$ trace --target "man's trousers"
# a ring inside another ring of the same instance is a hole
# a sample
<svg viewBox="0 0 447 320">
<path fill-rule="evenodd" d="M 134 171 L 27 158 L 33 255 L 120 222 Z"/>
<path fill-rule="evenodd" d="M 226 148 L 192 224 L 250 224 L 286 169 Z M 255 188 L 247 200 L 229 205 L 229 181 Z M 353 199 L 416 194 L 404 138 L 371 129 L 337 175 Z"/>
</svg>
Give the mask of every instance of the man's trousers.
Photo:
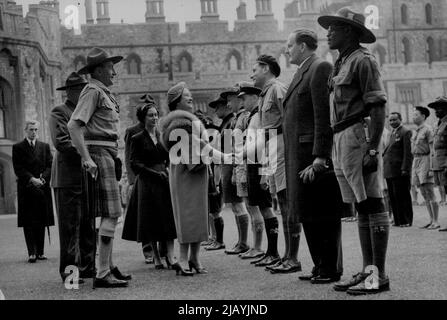
<svg viewBox="0 0 447 320">
<path fill-rule="evenodd" d="M 24 227 L 24 234 L 27 247 L 28 253 L 29 256 L 36 255 L 36 256 L 45 254 L 44 253 L 45 228 L 45 226 L 31 226 L 27 227 Z"/>
<path fill-rule="evenodd" d="M 410 176 L 400 176 L 402 177 L 392 178 L 386 179 L 388 187 L 388 191 L 393 214 L 394 220 L 394 224 L 398 226 L 407 224 L 412 225 L 413 221 L 413 212 L 411 196 L 411 189 Z"/>
<path fill-rule="evenodd" d="M 88 215 L 88 213 L 83 213 L 82 206 L 83 195 L 81 188 L 56 188 L 54 191 L 58 218 L 60 245 L 60 266 L 59 270 L 62 277 L 65 275 L 65 268 L 68 266 L 77 266 L 81 275 L 84 273 L 89 274 L 94 271 L 93 268 L 94 263 L 95 233 L 94 221 Z"/>
</svg>

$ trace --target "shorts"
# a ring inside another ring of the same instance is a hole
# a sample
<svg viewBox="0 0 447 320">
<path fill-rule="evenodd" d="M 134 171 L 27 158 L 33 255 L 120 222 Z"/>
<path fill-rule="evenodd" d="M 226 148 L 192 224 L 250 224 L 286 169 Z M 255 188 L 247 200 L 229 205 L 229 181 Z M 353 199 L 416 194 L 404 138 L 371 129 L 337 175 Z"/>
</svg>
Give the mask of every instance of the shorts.
<svg viewBox="0 0 447 320">
<path fill-rule="evenodd" d="M 271 189 L 271 193 L 276 193 L 286 189 L 286 181 L 285 158 L 285 153 L 284 138 L 282 133 L 274 138 L 268 141 L 268 161 L 269 165 L 268 168 L 272 178 L 270 185 L 274 185 L 274 192 Z"/>
<path fill-rule="evenodd" d="M 434 182 L 436 186 L 446 186 L 447 184 L 447 180 L 445 176 L 444 171 L 434 171 Z"/>
<path fill-rule="evenodd" d="M 103 236 L 111 238 L 114 238 L 116 227 L 118 223 L 118 218 L 116 218 L 102 217 L 100 222 L 99 231 L 99 236 Z"/>
<path fill-rule="evenodd" d="M 261 210 L 267 208 L 272 208 L 272 198 L 270 192 L 267 190 L 263 190 L 260 185 L 261 179 L 259 172 L 261 165 L 257 164 L 248 164 L 247 167 L 247 176 L 248 206 L 258 206 Z"/>
<path fill-rule="evenodd" d="M 378 154 L 378 170 L 366 176 L 363 176 L 363 158 L 368 150 L 364 128 L 362 123 L 357 123 L 334 135 L 334 146 L 332 155 L 335 173 L 339 184 L 344 203 L 358 203 L 362 202 L 368 198 L 383 198 L 383 162 L 382 157 Z"/>
<path fill-rule="evenodd" d="M 434 177 L 430 168 L 430 154 L 425 156 L 415 156 L 413 160 L 412 171 L 412 185 L 419 187 L 423 184 L 434 183 Z"/>
<path fill-rule="evenodd" d="M 248 190 L 247 183 L 239 182 L 237 182 L 236 185 L 237 192 L 237 196 L 240 197 L 244 198 L 248 197 Z"/>
<path fill-rule="evenodd" d="M 237 186 L 232 183 L 233 165 L 222 165 L 222 185 L 223 201 L 225 204 L 238 203 L 242 203 L 243 199 L 237 195 Z"/>
</svg>

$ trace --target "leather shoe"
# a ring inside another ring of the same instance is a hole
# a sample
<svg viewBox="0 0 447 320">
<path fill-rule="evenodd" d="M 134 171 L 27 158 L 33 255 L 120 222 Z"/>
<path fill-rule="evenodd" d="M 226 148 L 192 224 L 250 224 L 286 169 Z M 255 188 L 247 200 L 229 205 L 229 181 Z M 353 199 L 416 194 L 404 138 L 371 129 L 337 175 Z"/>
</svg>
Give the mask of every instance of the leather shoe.
<svg viewBox="0 0 447 320">
<path fill-rule="evenodd" d="M 115 266 L 114 268 L 110 270 L 112 275 L 118 280 L 120 280 L 127 281 L 132 279 L 132 276 L 128 274 L 122 274 L 118 268 L 118 267 Z"/>
<path fill-rule="evenodd" d="M 262 251 L 258 251 L 254 249 L 250 249 L 250 250 L 243 254 L 240 254 L 239 256 L 242 260 L 251 259 L 255 259 L 264 256 L 264 252 Z"/>
<path fill-rule="evenodd" d="M 351 279 L 344 281 L 339 282 L 335 284 L 333 288 L 334 288 L 335 291 L 341 291 L 346 292 L 349 288 L 357 285 L 364 282 L 364 281 L 369 275 L 370 274 L 360 272 L 360 273 L 355 274 Z"/>
<path fill-rule="evenodd" d="M 314 278 L 318 276 L 319 275 L 311 274 L 304 274 L 306 275 L 302 275 L 298 277 L 300 279 L 298 280 L 306 281 L 310 281 Z"/>
<path fill-rule="evenodd" d="M 379 279 L 379 283 L 378 288 L 367 288 L 364 281 L 355 286 L 351 287 L 347 290 L 347 294 L 357 296 L 361 295 L 374 294 L 390 290 L 390 282 L 388 278 L 384 279 Z"/>
<path fill-rule="evenodd" d="M 441 232 L 447 232 L 447 228 L 442 228 L 437 231 Z"/>
<path fill-rule="evenodd" d="M 284 263 L 283 263 L 279 266 L 271 269 L 270 272 L 273 274 L 286 274 L 298 272 L 302 271 L 301 263 L 299 262 L 295 265 L 288 262 Z"/>
<path fill-rule="evenodd" d="M 264 259 L 254 265 L 257 267 L 264 267 L 272 265 L 278 262 L 279 261 L 281 261 L 281 259 L 279 256 L 273 257 L 275 256 L 266 256 Z"/>
<path fill-rule="evenodd" d="M 48 258 L 44 255 L 38 255 L 37 258 L 37 260 L 48 260 Z"/>
<path fill-rule="evenodd" d="M 225 250 L 225 253 L 229 255 L 236 255 L 247 252 L 250 248 L 247 246 L 243 246 L 239 245 L 235 247 L 234 248 L 229 250 Z"/>
<path fill-rule="evenodd" d="M 280 259 L 278 262 L 272 265 L 268 266 L 265 267 L 265 270 L 268 271 L 273 270 L 271 269 L 276 268 L 282 265 L 283 261 L 283 259 Z"/>
<path fill-rule="evenodd" d="M 118 288 L 125 287 L 129 286 L 127 281 L 115 279 L 110 273 L 106 277 L 102 278 L 95 278 L 94 282 L 94 286 L 97 288 Z"/>
<path fill-rule="evenodd" d="M 37 261 L 37 257 L 34 255 L 30 255 L 32 256 L 29 256 L 28 262 L 31 263 L 35 263 Z"/>
<path fill-rule="evenodd" d="M 340 281 L 340 275 L 330 276 L 323 276 L 319 275 L 319 276 L 314 277 L 311 279 L 311 283 L 314 284 L 327 284 Z"/>
<path fill-rule="evenodd" d="M 250 262 L 250 264 L 255 264 L 262 261 L 266 256 L 266 254 L 264 254 L 264 255 L 257 259 Z"/>
<path fill-rule="evenodd" d="M 210 251 L 214 251 L 218 250 L 225 249 L 225 245 L 216 241 L 214 243 L 210 245 L 205 247 L 205 250 Z"/>
</svg>

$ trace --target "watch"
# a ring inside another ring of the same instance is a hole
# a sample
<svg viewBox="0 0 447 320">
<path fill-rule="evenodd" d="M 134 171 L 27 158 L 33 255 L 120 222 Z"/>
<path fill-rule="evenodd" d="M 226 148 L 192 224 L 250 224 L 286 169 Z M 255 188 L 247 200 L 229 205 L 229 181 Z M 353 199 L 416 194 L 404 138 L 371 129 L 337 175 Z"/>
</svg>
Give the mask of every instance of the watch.
<svg viewBox="0 0 447 320">
<path fill-rule="evenodd" d="M 376 156 L 380 153 L 376 150 L 372 149 L 370 150 L 369 151 L 369 155 L 372 156 Z"/>
</svg>

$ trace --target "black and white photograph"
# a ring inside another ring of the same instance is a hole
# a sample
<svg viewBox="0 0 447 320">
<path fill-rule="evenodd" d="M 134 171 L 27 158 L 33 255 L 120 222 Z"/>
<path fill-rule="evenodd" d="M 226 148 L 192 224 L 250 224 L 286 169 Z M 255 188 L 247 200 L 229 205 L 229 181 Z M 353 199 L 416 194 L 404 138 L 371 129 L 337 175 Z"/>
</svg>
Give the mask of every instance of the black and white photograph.
<svg viewBox="0 0 447 320">
<path fill-rule="evenodd" d="M 276 318 L 278 309 L 307 301 L 372 301 L 447 300 L 447 0 L 0 0 L 0 301 L 28 301 L 77 300 L 168 302 L 162 307 L 148 307 L 176 318 Z"/>
</svg>

